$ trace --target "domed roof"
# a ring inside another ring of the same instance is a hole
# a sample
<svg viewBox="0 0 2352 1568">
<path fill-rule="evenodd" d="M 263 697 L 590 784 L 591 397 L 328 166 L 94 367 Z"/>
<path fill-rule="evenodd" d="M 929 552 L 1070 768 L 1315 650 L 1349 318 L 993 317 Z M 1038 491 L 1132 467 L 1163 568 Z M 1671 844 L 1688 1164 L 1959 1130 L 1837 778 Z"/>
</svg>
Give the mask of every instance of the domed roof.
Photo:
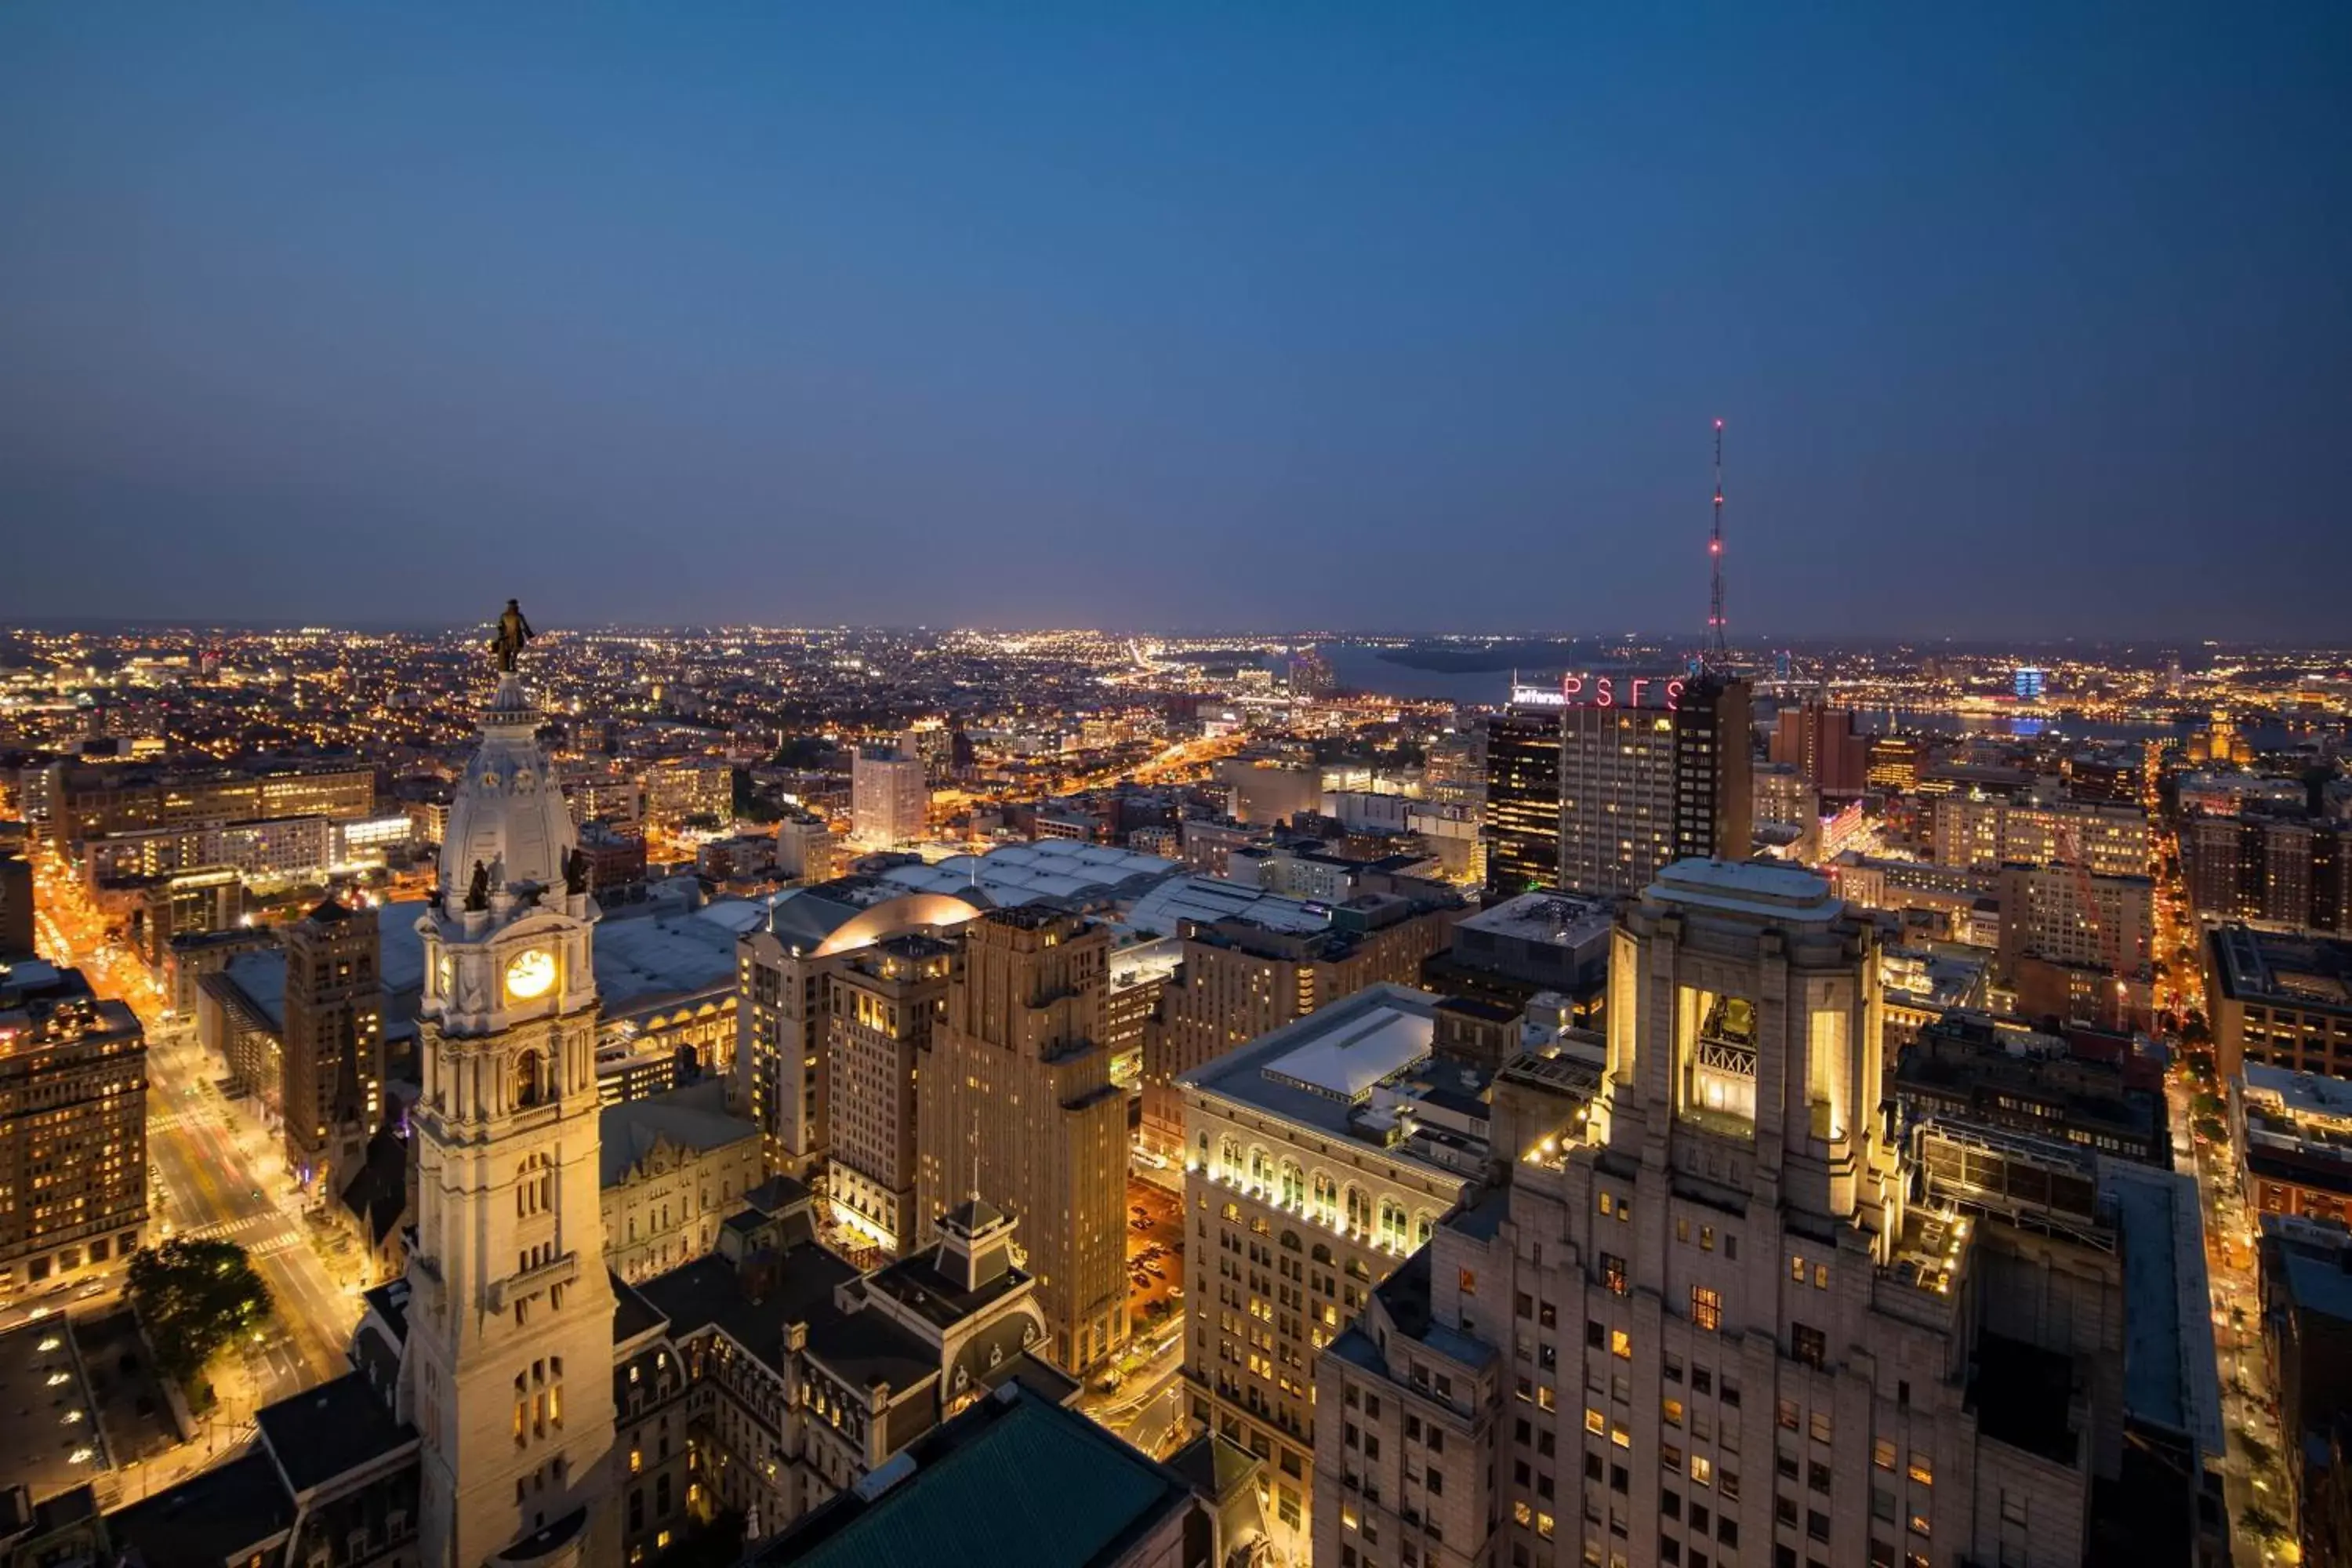
<svg viewBox="0 0 2352 1568">
<path fill-rule="evenodd" d="M 460 781 L 449 816 L 439 863 L 440 888 L 449 898 L 462 898 L 469 888 L 477 862 L 486 868 L 491 891 L 527 883 L 561 889 L 566 862 L 576 845 L 576 832 L 562 792 L 535 736 L 541 715 L 528 704 L 515 674 L 507 672 L 483 721 L 481 740 Z"/>
</svg>

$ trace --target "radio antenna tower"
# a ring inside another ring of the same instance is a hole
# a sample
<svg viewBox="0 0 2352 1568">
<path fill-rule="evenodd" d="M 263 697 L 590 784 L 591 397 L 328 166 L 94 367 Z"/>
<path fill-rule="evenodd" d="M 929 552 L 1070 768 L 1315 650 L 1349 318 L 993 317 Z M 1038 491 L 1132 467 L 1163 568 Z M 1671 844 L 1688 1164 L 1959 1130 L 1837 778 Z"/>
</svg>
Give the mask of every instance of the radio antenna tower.
<svg viewBox="0 0 2352 1568">
<path fill-rule="evenodd" d="M 1723 513 L 1722 450 L 1724 422 L 1719 416 L 1714 423 L 1714 469 L 1715 480 L 1710 542 L 1711 594 L 1707 647 L 1702 661 L 1719 667 L 1727 667 L 1723 571 Z"/>
</svg>

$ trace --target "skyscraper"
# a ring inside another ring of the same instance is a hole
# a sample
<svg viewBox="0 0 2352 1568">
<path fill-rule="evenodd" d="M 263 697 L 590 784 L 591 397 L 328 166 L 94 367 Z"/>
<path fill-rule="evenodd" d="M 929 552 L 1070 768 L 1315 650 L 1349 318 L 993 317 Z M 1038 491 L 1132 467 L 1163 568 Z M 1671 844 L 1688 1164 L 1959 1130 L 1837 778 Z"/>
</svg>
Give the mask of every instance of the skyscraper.
<svg viewBox="0 0 2352 1568">
<path fill-rule="evenodd" d="M 1622 896 L 1637 895 L 1666 865 L 1686 858 L 1746 859 L 1752 833 L 1750 691 L 1746 681 L 1706 675 L 1678 682 L 1657 681 L 1649 705 L 1579 703 L 1562 710 L 1558 885 L 1570 891 Z"/>
<path fill-rule="evenodd" d="M 925 831 L 928 794 L 923 759 L 887 747 L 860 747 L 854 759 L 852 775 L 852 839 L 868 849 L 892 849 L 920 839 Z"/>
<path fill-rule="evenodd" d="M 1504 897 L 1554 885 L 1559 873 L 1561 711 L 1559 708 L 1516 705 L 1486 721 L 1484 830 L 1487 844 L 1486 887 L 1492 897 Z"/>
<path fill-rule="evenodd" d="M 2172 1423 L 2193 1467 L 2201 1384 L 2181 1370 L 2207 1309 L 2200 1280 L 2129 1295 L 2185 1352 L 2124 1375 L 2125 1252 L 2150 1245 L 2149 1268 L 2173 1268 L 2172 1226 L 2195 1224 L 2195 1193 L 2168 1173 L 2108 1172 L 2082 1152 L 1957 1128 L 1916 1160 L 1885 1116 L 1877 938 L 1812 873 L 1776 867 L 1687 861 L 1667 868 L 1616 930 L 1606 1036 L 1515 1061 L 1496 1079 L 1492 1134 L 1507 1184 L 1440 1223 L 1431 1246 L 1373 1289 L 1364 1315 L 1324 1352 L 1316 1373 L 1314 1561 L 1388 1565 L 1817 1563 L 1826 1568 L 1968 1563 L 2070 1568 L 2090 1559 L 2094 1496 L 2130 1496 L 2129 1510 L 2171 1505 L 2185 1524 L 2197 1478 L 2128 1492 L 2134 1400 Z"/>
<path fill-rule="evenodd" d="M 1870 758 L 1870 741 L 1856 731 L 1853 710 L 1811 702 L 1780 710 L 1769 751 L 1770 763 L 1795 768 L 1801 779 L 1826 794 L 1859 794 L 1867 786 Z"/>
<path fill-rule="evenodd" d="M 281 1094 L 288 1166 L 307 1182 L 327 1177 L 330 1194 L 357 1172 L 367 1142 L 382 1121 L 383 1075 L 378 917 L 373 910 L 349 908 L 331 897 L 282 931 L 286 958 Z"/>
<path fill-rule="evenodd" d="M 845 959 L 830 978 L 827 1029 L 834 1094 L 828 1192 L 835 1219 L 895 1256 L 912 1248 L 918 1237 L 916 1205 L 919 1164 L 917 1088 L 931 1063 L 934 1028 L 944 1014 L 955 945 L 930 936 L 910 933 L 887 938 Z"/>
<path fill-rule="evenodd" d="M 916 1114 L 919 1157 L 917 1224 L 926 1234 L 940 1216 L 971 1200 L 996 1205 L 1013 1213 L 1049 1331 L 1043 1352 L 1069 1372 L 1083 1373 L 1111 1355 L 1128 1338 L 1125 1268 L 1127 1142 L 1125 1094 L 1111 1080 L 1103 1023 L 1110 932 L 1079 916 L 1036 906 L 993 910 L 965 927 L 962 958 L 949 990 L 947 1019 L 935 1030 L 931 1068 L 919 1079 Z"/>
</svg>

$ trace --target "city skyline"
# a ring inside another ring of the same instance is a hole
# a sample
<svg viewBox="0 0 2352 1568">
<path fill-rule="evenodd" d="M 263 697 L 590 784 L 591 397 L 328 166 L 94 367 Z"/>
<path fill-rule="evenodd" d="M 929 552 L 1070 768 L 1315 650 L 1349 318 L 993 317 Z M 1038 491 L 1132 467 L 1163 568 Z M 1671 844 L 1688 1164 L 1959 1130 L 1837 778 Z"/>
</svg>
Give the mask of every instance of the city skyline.
<svg viewBox="0 0 2352 1568">
<path fill-rule="evenodd" d="M 1475 32 L 1433 15 L 984 20 L 960 14 L 247 17 L 14 7 L 0 23 L 0 130 L 30 155 L 0 171 L 11 314 L 0 376 L 0 508 L 16 549 L 0 616 L 456 621 L 474 611 L 462 585 L 401 567 L 466 551 L 474 571 L 581 624 L 1345 625 L 1416 632 L 1483 626 L 1703 626 L 1710 421 L 1727 419 L 1729 634 L 1780 627 L 1874 636 L 2315 637 L 2331 626 L 2329 583 L 2352 561 L 2324 423 L 2352 387 L 2352 317 L 2343 298 L 2352 122 L 2335 91 L 2352 23 L 2320 10 L 2224 17 L 2184 10 L 1798 21 L 1719 10 L 1646 20 L 1498 13 Z M 1510 570 L 1392 570 L 1412 559 Z"/>
</svg>

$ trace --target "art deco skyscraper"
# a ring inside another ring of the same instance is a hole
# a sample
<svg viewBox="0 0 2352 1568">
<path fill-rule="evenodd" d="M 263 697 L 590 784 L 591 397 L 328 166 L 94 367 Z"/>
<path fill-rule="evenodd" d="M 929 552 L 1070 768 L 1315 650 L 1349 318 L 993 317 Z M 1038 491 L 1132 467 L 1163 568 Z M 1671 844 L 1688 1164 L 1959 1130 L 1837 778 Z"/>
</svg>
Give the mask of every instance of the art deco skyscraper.
<svg viewBox="0 0 2352 1568">
<path fill-rule="evenodd" d="M 373 910 L 351 909 L 330 898 L 283 931 L 286 967 L 282 1068 L 284 1136 L 288 1165 L 308 1182 L 327 1173 L 337 1186 L 349 1177 L 383 1115 L 383 1077 L 378 916 Z"/>
<path fill-rule="evenodd" d="M 1034 907 L 994 910 L 964 928 L 964 952 L 949 991 L 947 1018 L 936 1031 L 931 1067 L 918 1085 L 919 1226 L 926 1226 L 973 1197 L 1013 1212 L 1050 1331 L 1045 1352 L 1067 1370 L 1081 1373 L 1109 1357 L 1127 1338 L 1125 1249 L 1126 1096 L 1111 1080 L 1103 1026 L 1109 931 L 1077 915 Z"/>
</svg>

